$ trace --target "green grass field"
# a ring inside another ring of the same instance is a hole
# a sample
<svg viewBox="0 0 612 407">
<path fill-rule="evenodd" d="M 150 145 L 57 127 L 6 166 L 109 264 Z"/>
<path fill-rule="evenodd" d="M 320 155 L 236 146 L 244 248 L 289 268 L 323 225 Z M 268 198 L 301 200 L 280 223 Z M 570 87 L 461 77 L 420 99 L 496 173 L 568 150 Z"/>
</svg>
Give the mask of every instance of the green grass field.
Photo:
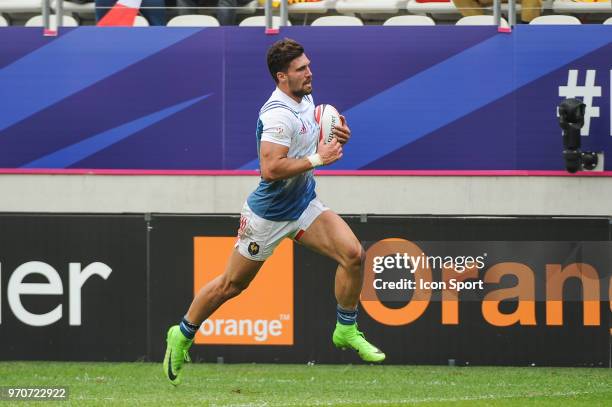
<svg viewBox="0 0 612 407">
<path fill-rule="evenodd" d="M 612 370 L 600 368 L 527 368 L 340 365 L 275 365 L 259 364 L 223 365 L 195 363 L 186 366 L 183 384 L 176 389 L 167 383 L 162 373 L 161 364 L 143 363 L 8 362 L 0 362 L 0 386 L 68 386 L 70 401 L 51 403 L 76 406 L 97 405 L 158 405 L 163 406 L 236 405 L 281 406 L 333 405 L 347 406 L 416 404 L 421 405 L 539 405 L 561 406 L 570 405 L 612 405 Z M 47 404 L 39 402 L 18 402 L 18 406 Z M 0 400 L 0 407 L 8 402 Z"/>
</svg>

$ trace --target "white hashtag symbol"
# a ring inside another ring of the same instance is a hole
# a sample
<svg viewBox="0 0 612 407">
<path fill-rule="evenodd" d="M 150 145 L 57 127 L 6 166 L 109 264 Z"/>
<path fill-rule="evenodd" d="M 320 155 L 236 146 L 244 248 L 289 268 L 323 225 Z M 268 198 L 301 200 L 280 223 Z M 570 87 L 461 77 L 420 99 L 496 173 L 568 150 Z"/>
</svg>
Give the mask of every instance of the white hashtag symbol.
<svg viewBox="0 0 612 407">
<path fill-rule="evenodd" d="M 587 70 L 585 84 L 584 86 L 578 86 L 578 70 L 569 70 L 567 86 L 559 86 L 559 97 L 571 98 L 582 97 L 582 101 L 586 106 L 584 121 L 584 125 L 581 131 L 581 136 L 588 136 L 590 127 L 590 119 L 599 117 L 600 112 L 599 107 L 593 105 L 593 97 L 601 97 L 601 87 L 595 85 L 596 70 Z"/>
</svg>

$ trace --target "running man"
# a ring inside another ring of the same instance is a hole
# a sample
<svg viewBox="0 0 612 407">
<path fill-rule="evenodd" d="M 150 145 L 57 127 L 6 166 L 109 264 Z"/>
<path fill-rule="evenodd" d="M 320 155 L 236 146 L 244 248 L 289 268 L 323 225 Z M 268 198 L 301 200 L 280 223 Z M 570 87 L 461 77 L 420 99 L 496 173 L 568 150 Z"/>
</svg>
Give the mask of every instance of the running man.
<svg viewBox="0 0 612 407">
<path fill-rule="evenodd" d="M 189 360 L 188 351 L 201 324 L 221 305 L 247 288 L 265 261 L 284 238 L 288 237 L 317 252 L 324 254 L 338 263 L 335 279 L 335 294 L 337 301 L 337 323 L 331 339 L 337 348 L 354 349 L 365 362 L 382 362 L 386 355 L 368 342 L 357 328 L 357 307 L 362 285 L 361 265 L 363 250 L 359 241 L 344 220 L 316 198 L 313 168 L 330 164 L 342 158 L 342 145 L 350 140 L 351 132 L 342 115 L 341 125 L 333 129 L 336 137 L 329 145 L 319 141 L 319 127 L 315 120 L 310 62 L 299 43 L 287 38 L 272 45 L 267 52 L 268 67 L 277 87 L 260 111 L 256 132 L 261 176 L 259 186 L 248 198 L 242 210 L 236 245 L 229 259 L 224 273 L 210 282 L 197 293 L 187 313 L 179 324 L 171 327 L 167 333 L 167 347 L 163 364 L 164 372 L 173 385 L 179 385 L 184 362 Z"/>
</svg>

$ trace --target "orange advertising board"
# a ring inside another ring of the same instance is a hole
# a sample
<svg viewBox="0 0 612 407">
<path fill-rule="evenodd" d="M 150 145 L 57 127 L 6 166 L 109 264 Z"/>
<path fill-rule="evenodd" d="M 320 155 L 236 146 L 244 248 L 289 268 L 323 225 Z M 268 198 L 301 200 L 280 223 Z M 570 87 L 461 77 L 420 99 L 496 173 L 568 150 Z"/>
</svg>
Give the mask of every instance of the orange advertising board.
<svg viewBox="0 0 612 407">
<path fill-rule="evenodd" d="M 276 249 L 273 255 L 266 262 L 248 288 L 239 295 L 225 303 L 208 319 L 203 323 L 195 338 L 195 344 L 279 345 L 293 345 L 293 241 L 286 239 Z M 205 284 L 224 272 L 227 261 L 236 241 L 236 237 L 194 237 L 194 293 L 198 292 Z"/>
</svg>

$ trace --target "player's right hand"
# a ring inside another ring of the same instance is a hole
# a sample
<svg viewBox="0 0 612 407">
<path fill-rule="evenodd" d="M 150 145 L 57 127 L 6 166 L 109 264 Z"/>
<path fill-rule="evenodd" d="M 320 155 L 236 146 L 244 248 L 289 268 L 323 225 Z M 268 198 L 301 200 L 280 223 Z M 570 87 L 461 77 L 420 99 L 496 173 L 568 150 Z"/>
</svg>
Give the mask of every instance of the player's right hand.
<svg viewBox="0 0 612 407">
<path fill-rule="evenodd" d="M 330 143 L 326 144 L 321 140 L 319 141 L 317 153 L 319 154 L 323 162 L 323 165 L 328 165 L 333 163 L 341 158 L 343 154 L 343 150 L 341 145 L 335 137 Z"/>
</svg>

